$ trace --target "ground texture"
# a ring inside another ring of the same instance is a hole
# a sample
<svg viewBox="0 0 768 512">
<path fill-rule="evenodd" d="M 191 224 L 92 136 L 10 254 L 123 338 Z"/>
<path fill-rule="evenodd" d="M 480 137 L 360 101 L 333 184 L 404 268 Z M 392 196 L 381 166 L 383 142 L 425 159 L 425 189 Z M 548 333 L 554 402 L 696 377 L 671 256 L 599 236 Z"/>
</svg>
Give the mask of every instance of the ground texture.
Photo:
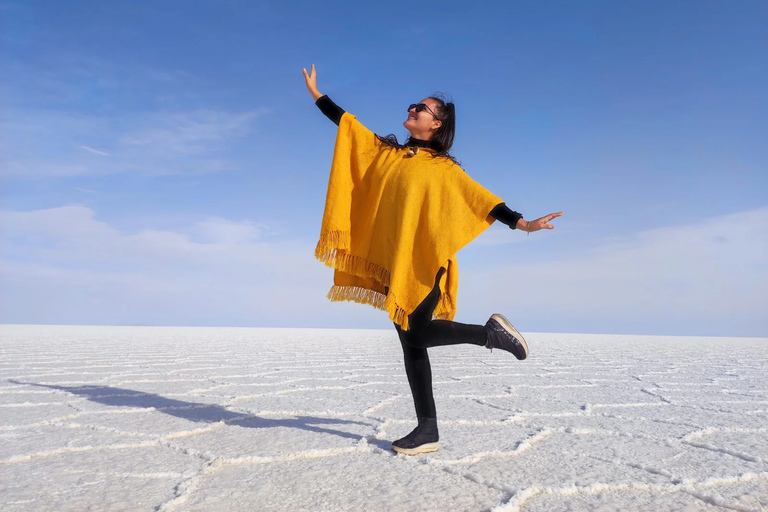
<svg viewBox="0 0 768 512">
<path fill-rule="evenodd" d="M 408 457 L 390 452 L 390 443 L 415 427 L 413 407 L 395 331 L 102 327 L 0 326 L 0 509 L 4 511 L 451 511 L 768 511 L 768 340 L 529 334 L 530 360 L 519 362 L 508 353 L 471 346 L 430 349 L 441 438 L 439 452 Z"/>
</svg>

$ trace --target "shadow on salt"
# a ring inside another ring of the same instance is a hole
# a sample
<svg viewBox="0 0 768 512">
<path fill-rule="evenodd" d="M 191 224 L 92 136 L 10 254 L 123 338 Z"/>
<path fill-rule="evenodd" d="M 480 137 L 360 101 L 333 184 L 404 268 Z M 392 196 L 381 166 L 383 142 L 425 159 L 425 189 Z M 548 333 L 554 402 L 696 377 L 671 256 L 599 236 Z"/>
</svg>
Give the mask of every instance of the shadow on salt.
<svg viewBox="0 0 768 512">
<path fill-rule="evenodd" d="M 369 423 L 328 417 L 298 416 L 291 418 L 269 419 L 250 414 L 233 411 L 219 405 L 190 402 L 167 398 L 159 395 L 127 389 L 95 385 L 67 386 L 17 381 L 13 380 L 15 384 L 29 385 L 67 392 L 94 402 L 110 406 L 150 409 L 190 421 L 211 424 L 220 422 L 246 428 L 270 428 L 281 427 L 295 428 L 307 431 L 334 435 L 359 441 L 360 436 L 352 433 L 325 427 L 319 425 L 361 425 L 370 426 Z"/>
</svg>

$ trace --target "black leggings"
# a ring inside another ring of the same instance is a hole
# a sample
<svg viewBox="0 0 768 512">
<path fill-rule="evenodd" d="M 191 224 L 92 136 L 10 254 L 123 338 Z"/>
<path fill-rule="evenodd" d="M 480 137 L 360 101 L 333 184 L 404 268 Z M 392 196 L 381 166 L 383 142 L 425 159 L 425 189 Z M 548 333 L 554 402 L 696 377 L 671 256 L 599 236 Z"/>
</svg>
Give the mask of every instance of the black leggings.
<svg viewBox="0 0 768 512">
<path fill-rule="evenodd" d="M 470 344 L 485 346 L 487 333 L 485 326 L 466 324 L 443 320 L 433 320 L 432 316 L 440 295 L 439 282 L 446 269 L 441 267 L 436 277 L 433 289 L 408 318 L 411 329 L 405 331 L 395 324 L 403 350 L 406 373 L 413 396 L 417 417 L 436 418 L 436 411 L 432 388 L 432 374 L 427 349 L 432 347 L 459 344 Z"/>
</svg>

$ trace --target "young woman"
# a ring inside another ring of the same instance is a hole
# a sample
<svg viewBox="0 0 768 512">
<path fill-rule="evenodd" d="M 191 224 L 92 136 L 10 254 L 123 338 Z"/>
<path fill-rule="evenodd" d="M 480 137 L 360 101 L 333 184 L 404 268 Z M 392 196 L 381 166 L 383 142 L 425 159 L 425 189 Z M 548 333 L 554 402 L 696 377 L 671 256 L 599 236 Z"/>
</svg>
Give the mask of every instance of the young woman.
<svg viewBox="0 0 768 512">
<path fill-rule="evenodd" d="M 321 111 L 339 127 L 337 136 L 320 237 L 315 253 L 318 259 L 334 269 L 334 284 L 328 296 L 331 300 L 349 300 L 372 305 L 388 312 L 395 325 L 403 350 L 406 373 L 413 396 L 418 425 L 410 434 L 392 443 L 392 449 L 407 455 L 438 450 L 438 433 L 431 372 L 427 349 L 443 345 L 469 344 L 506 350 L 522 360 L 528 356 L 528 347 L 523 337 L 504 316 L 494 313 L 484 326 L 454 322 L 458 276 L 455 253 L 497 220 L 515 229 L 531 232 L 555 227 L 548 223 L 563 212 L 553 213 L 532 221 L 525 221 L 520 214 L 509 209 L 504 202 L 470 178 L 449 153 L 455 133 L 455 105 L 438 97 L 429 97 L 408 107 L 408 116 L 403 125 L 411 134 L 402 146 L 393 135 L 382 137 L 374 134 L 318 90 L 315 69 L 313 64 L 310 72 L 303 70 L 307 88 Z"/>
</svg>

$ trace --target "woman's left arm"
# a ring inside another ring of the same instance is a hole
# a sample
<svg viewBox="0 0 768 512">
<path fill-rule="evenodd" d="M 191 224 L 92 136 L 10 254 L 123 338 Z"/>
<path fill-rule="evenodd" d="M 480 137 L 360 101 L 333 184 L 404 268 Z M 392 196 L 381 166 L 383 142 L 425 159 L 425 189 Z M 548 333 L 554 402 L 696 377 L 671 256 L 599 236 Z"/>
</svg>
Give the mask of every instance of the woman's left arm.
<svg viewBox="0 0 768 512">
<path fill-rule="evenodd" d="M 510 227 L 510 229 L 518 229 L 518 224 L 522 219 L 523 215 L 508 208 L 505 203 L 500 203 L 494 207 L 490 214 L 494 218 Z"/>
<path fill-rule="evenodd" d="M 512 229 L 519 229 L 523 231 L 529 232 L 537 231 L 543 229 L 554 229 L 553 225 L 548 223 L 556 217 L 562 216 L 563 212 L 553 213 L 535 220 L 529 221 L 524 220 L 522 214 L 508 208 L 505 203 L 499 203 L 490 213 L 490 215 L 501 222 L 507 225 Z"/>
</svg>

